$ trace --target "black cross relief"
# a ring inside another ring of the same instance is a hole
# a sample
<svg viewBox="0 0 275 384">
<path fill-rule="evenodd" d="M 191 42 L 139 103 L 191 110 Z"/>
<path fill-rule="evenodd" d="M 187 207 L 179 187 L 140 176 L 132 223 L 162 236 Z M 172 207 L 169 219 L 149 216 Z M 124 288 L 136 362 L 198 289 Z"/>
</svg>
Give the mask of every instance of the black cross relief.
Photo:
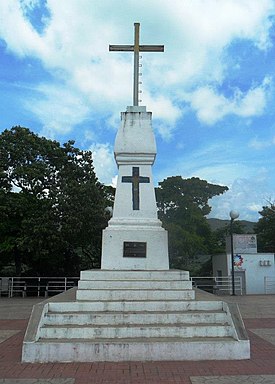
<svg viewBox="0 0 275 384">
<path fill-rule="evenodd" d="M 139 173 L 139 167 L 133 167 L 132 170 L 132 176 L 122 176 L 122 182 L 125 183 L 132 183 L 132 194 L 133 210 L 139 210 L 140 208 L 139 189 L 139 184 L 142 183 L 150 183 L 150 178 L 148 177 L 140 176 Z"/>
</svg>

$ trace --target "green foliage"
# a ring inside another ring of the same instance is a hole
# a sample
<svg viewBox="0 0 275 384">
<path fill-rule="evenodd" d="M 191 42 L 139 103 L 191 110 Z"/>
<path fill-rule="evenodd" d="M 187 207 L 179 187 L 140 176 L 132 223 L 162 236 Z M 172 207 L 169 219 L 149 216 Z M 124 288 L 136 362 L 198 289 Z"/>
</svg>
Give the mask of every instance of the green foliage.
<svg viewBox="0 0 275 384">
<path fill-rule="evenodd" d="M 258 212 L 262 215 L 255 227 L 255 232 L 257 233 L 258 245 L 258 252 L 268 252 L 275 253 L 275 204 L 270 202 L 269 206 L 264 206 L 262 211 Z"/>
<path fill-rule="evenodd" d="M 113 186 L 107 185 L 109 186 L 104 186 L 104 196 L 106 203 L 107 206 L 109 207 L 113 207 L 115 198 L 115 194 L 116 190 Z"/>
<path fill-rule="evenodd" d="M 164 226 L 168 231 L 169 237 L 169 248 L 170 268 L 193 269 L 198 273 L 197 259 L 200 255 L 211 253 L 213 246 L 213 239 L 210 227 L 205 216 L 209 214 L 211 210 L 208 202 L 212 197 L 223 193 L 228 189 L 228 187 L 211 184 L 204 180 L 197 178 L 184 179 L 180 176 L 170 177 L 159 183 L 160 186 L 156 189 L 157 204 L 159 211 L 159 217 L 162 221 Z"/>
<path fill-rule="evenodd" d="M 26 128 L 14 127 L 10 130 L 5 130 L 0 136 L 0 241 L 1 263 L 15 263 L 17 275 L 21 272 L 22 264 L 27 265 L 29 274 L 50 275 L 71 275 L 78 274 L 83 265 L 92 267 L 99 266 L 100 262 L 101 236 L 102 229 L 107 225 L 104 211 L 106 204 L 104 187 L 98 182 L 93 169 L 92 155 L 91 151 L 82 151 L 74 146 L 74 142 L 70 141 L 61 146 L 58 142 L 39 137 Z"/>
<path fill-rule="evenodd" d="M 173 176 L 175 177 L 170 177 L 159 183 L 160 187 L 156 189 L 158 205 L 161 214 L 172 216 L 179 213 L 178 209 L 183 208 L 190 218 L 194 212 L 197 211 L 204 216 L 210 214 L 211 208 L 208 203 L 208 200 L 215 196 L 224 193 L 228 188 L 228 187 L 211 184 L 204 180 L 197 178 L 184 179 L 180 176 Z"/>
</svg>

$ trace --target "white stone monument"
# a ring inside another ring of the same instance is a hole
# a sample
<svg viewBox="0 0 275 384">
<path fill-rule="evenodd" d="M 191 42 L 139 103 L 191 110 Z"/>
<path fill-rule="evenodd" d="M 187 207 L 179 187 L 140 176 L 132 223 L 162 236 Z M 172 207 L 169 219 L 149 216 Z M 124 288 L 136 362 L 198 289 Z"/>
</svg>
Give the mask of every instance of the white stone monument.
<svg viewBox="0 0 275 384">
<path fill-rule="evenodd" d="M 152 175 L 152 167 L 156 154 L 156 145 L 151 120 L 153 115 L 146 111 L 146 107 L 139 105 L 138 95 L 139 89 L 139 52 L 161 52 L 165 50 L 163 46 L 139 45 L 139 23 L 135 23 L 135 45 L 125 46 L 110 45 L 110 51 L 134 51 L 134 73 L 133 106 L 127 107 L 127 111 L 121 114 L 121 125 L 116 138 L 114 152 L 119 172 L 113 214 L 108 226 L 103 233 L 102 260 L 101 269 L 115 269 L 140 270 L 149 269 L 165 270 L 169 269 L 167 234 L 157 217 L 157 211 L 154 187 Z"/>
<path fill-rule="evenodd" d="M 152 175 L 152 167 L 156 153 L 156 146 L 151 123 L 151 112 L 146 112 L 146 108 L 138 105 L 138 67 L 139 51 L 163 51 L 163 46 L 139 46 L 139 24 L 135 23 L 135 44 L 131 46 L 110 46 L 110 50 L 134 51 L 135 64 L 134 69 L 134 102 L 122 116 L 122 120 L 115 144 L 115 157 L 119 171 L 113 216 L 103 234 L 102 263 L 101 270 L 82 271 L 78 287 L 34 307 L 23 343 L 22 358 L 23 362 L 86 361 L 193 360 L 226 359 L 247 359 L 250 355 L 250 345 L 238 309 L 219 300 L 195 300 L 195 294 L 187 271 L 169 270 L 167 234 L 158 219 Z"/>
</svg>

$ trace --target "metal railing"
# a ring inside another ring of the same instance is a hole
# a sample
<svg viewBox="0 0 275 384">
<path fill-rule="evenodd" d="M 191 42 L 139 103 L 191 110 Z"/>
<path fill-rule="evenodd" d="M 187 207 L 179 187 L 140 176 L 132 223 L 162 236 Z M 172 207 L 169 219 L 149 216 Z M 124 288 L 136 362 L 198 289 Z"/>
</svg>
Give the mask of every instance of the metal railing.
<svg viewBox="0 0 275 384">
<path fill-rule="evenodd" d="M 11 297 L 18 296 L 24 297 L 29 296 L 45 297 L 65 291 L 77 285 L 79 277 L 0 277 L 0 297 L 3 296 Z M 225 276 L 223 277 L 217 276 L 211 277 L 190 277 L 193 286 L 214 294 L 221 295 L 228 295 L 232 294 L 232 281 L 231 276 Z M 265 277 L 265 293 L 275 293 L 275 278 L 271 278 Z M 241 295 L 243 294 L 243 290 L 241 277 L 235 276 L 235 290 L 236 294 Z"/>
<path fill-rule="evenodd" d="M 47 297 L 49 293 L 56 294 L 65 291 L 75 285 L 76 287 L 79 277 L 0 277 L 0 297 L 3 296 L 11 297 L 18 296 L 26 297 L 27 296 Z"/>
<path fill-rule="evenodd" d="M 275 277 L 266 276 L 265 278 L 264 276 L 264 288 L 265 294 L 275 294 Z"/>
<path fill-rule="evenodd" d="M 224 277 L 216 276 L 212 277 L 190 277 L 193 287 L 196 287 L 213 294 L 220 295 L 232 295 L 232 276 L 222 276 Z M 243 290 L 241 277 L 235 275 L 235 292 L 238 296 L 243 294 Z"/>
</svg>

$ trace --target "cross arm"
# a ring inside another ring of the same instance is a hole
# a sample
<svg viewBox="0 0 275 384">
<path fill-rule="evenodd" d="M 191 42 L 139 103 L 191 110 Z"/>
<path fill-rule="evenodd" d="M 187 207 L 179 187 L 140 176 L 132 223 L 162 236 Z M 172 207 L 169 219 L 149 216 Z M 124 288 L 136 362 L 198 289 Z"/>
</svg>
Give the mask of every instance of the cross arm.
<svg viewBox="0 0 275 384">
<path fill-rule="evenodd" d="M 150 183 L 150 178 L 148 177 L 140 176 L 139 178 L 139 182 L 142 183 Z"/>
<path fill-rule="evenodd" d="M 142 52 L 164 52 L 164 45 L 140 45 L 139 47 L 139 51 Z"/>
<path fill-rule="evenodd" d="M 133 179 L 132 180 L 132 176 L 122 176 L 122 182 L 125 183 L 131 183 Z"/>
<path fill-rule="evenodd" d="M 109 45 L 109 51 L 134 51 L 134 46 L 132 45 Z"/>
</svg>

